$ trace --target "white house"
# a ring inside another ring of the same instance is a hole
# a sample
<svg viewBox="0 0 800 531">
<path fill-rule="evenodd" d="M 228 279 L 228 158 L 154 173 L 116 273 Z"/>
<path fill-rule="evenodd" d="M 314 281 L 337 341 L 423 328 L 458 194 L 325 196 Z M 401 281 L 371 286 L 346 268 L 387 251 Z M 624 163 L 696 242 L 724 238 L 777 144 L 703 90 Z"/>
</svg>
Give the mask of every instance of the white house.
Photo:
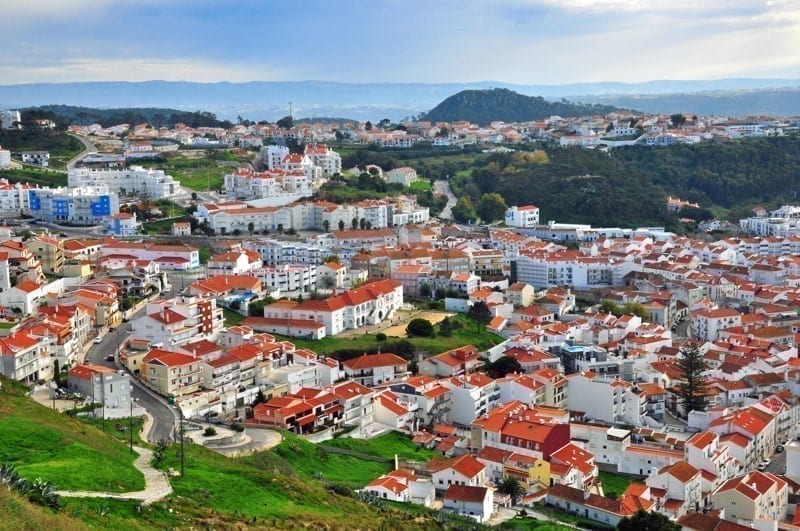
<svg viewBox="0 0 800 531">
<path fill-rule="evenodd" d="M 462 485 L 451 485 L 447 490 L 444 497 L 443 509 L 473 518 L 480 523 L 487 521 L 492 515 L 494 502 L 493 491 L 487 487 Z"/>
<path fill-rule="evenodd" d="M 520 228 L 531 228 L 539 225 L 539 208 L 533 205 L 525 205 L 523 206 L 513 206 L 507 209 L 505 216 L 505 225 Z"/>
</svg>

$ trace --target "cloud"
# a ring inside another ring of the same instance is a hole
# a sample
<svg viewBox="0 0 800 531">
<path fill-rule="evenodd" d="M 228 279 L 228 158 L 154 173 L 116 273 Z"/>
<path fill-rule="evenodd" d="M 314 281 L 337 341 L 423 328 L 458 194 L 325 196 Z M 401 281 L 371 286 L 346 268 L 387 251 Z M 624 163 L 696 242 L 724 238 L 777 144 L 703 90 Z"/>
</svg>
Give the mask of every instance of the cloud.
<svg viewBox="0 0 800 531">
<path fill-rule="evenodd" d="M 0 65 L 0 79 L 14 79 L 14 83 L 93 81 L 145 81 L 152 80 L 218 82 L 222 81 L 241 82 L 275 79 L 288 79 L 294 74 L 287 71 L 279 71 L 266 64 L 255 64 L 218 63 L 189 58 L 161 58 L 155 57 L 134 59 L 130 58 L 89 57 L 68 59 L 61 62 L 52 62 L 29 66 L 20 72 L 19 66 Z"/>
</svg>

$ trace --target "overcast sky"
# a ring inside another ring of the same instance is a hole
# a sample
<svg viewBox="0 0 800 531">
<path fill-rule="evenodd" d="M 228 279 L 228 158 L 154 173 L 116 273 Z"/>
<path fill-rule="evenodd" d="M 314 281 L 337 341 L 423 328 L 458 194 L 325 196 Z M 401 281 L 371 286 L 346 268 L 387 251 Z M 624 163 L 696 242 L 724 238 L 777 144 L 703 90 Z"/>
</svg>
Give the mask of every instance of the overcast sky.
<svg viewBox="0 0 800 531">
<path fill-rule="evenodd" d="M 308 80 L 398 82 L 500 81 L 510 83 L 551 84 L 602 81 L 636 82 L 660 79 L 714 79 L 736 77 L 800 78 L 800 0 L 289 0 L 1 0 L 0 5 L 0 51 L 0 84 L 114 80 L 142 81 L 155 79 L 197 81 Z"/>
</svg>

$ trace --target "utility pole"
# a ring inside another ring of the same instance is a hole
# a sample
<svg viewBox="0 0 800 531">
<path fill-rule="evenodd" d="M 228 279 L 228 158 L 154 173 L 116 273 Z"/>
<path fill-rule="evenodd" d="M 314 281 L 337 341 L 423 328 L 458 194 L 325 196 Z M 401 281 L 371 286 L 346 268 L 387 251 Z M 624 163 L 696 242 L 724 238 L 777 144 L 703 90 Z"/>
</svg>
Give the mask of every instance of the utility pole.
<svg viewBox="0 0 800 531">
<path fill-rule="evenodd" d="M 179 435 L 180 437 L 180 455 L 181 477 L 184 477 L 184 444 L 183 421 L 184 417 L 183 416 L 182 409 L 178 406 L 180 417 Z"/>
</svg>

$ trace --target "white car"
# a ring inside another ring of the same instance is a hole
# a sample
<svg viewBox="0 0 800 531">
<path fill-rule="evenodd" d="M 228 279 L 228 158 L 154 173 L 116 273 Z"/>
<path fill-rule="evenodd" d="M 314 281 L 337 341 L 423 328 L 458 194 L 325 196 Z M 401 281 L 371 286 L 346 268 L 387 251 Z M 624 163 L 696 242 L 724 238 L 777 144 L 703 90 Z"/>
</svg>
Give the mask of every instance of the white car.
<svg viewBox="0 0 800 531">
<path fill-rule="evenodd" d="M 102 342 L 102 337 L 98 336 L 93 339 L 93 343 L 98 344 Z"/>
</svg>

